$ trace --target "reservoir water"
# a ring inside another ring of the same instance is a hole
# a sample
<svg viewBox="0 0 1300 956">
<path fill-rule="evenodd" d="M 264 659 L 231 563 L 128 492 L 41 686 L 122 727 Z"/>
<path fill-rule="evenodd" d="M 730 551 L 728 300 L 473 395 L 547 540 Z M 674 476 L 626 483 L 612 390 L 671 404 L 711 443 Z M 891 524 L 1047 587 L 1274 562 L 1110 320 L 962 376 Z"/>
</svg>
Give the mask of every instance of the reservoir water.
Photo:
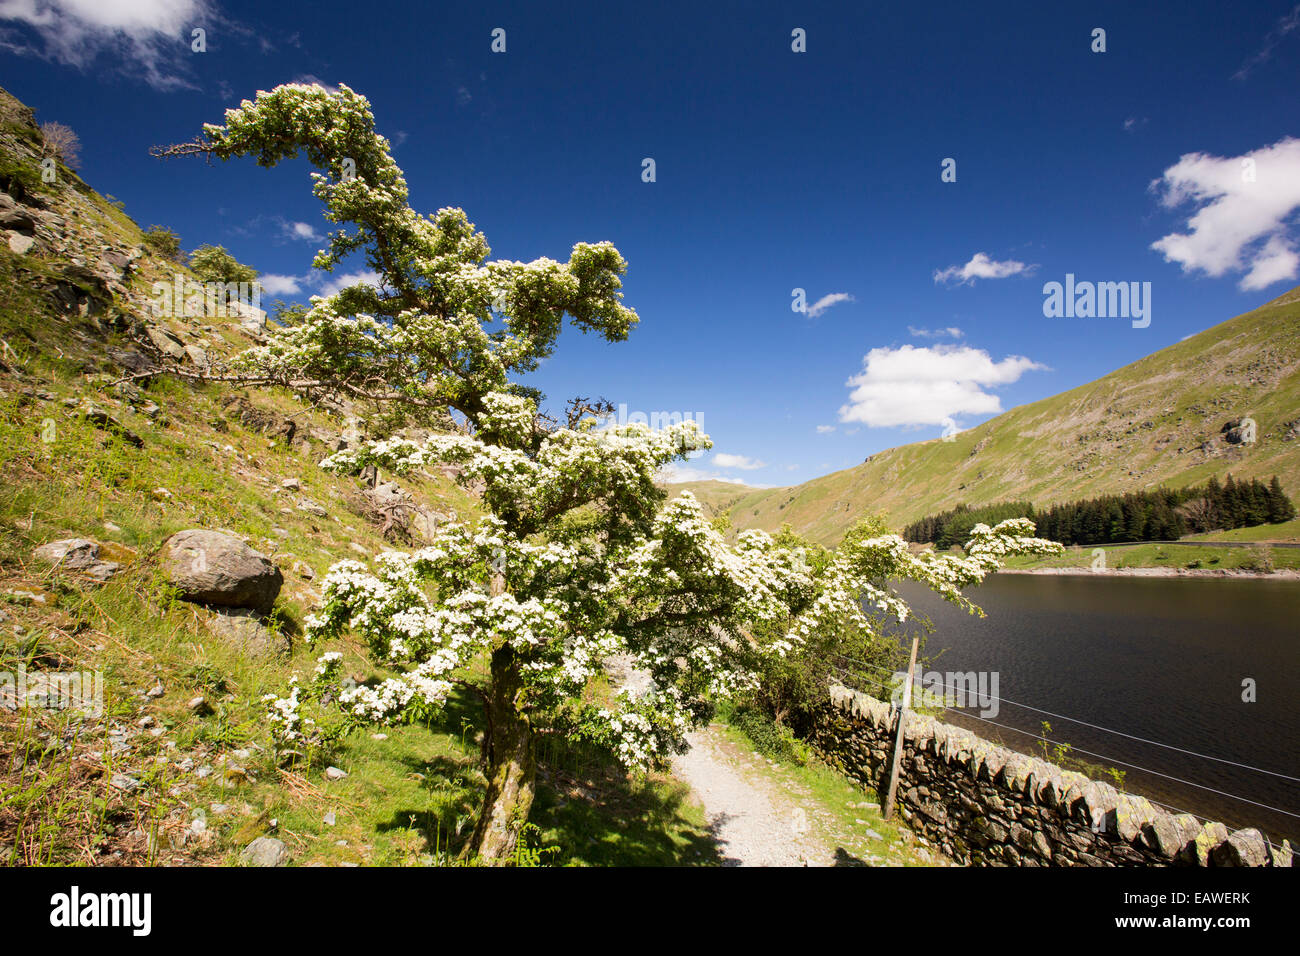
<svg viewBox="0 0 1300 956">
<path fill-rule="evenodd" d="M 1082 760 L 1127 771 L 1124 788 L 1171 807 L 1223 822 L 1231 828 L 1258 826 L 1272 842 L 1299 841 L 1300 783 L 1233 764 L 1300 778 L 1300 581 L 1257 578 L 1150 578 L 998 574 L 967 594 L 988 616 L 972 617 L 907 581 L 898 589 L 915 610 L 929 616 L 936 628 L 926 647 L 933 672 L 997 671 L 999 712 L 986 718 L 1016 730 L 1007 730 L 977 719 L 979 707 L 949 710 L 946 719 L 1025 752 L 1040 753 L 1036 742 L 1018 731 L 1040 734 L 1043 719 L 1052 723 L 1051 739 L 1104 756 L 1078 755 Z M 1016 706 L 1025 705 L 1233 763 L 1216 762 Z M 1243 702 L 1243 681 L 1254 680 L 1255 701 Z"/>
</svg>

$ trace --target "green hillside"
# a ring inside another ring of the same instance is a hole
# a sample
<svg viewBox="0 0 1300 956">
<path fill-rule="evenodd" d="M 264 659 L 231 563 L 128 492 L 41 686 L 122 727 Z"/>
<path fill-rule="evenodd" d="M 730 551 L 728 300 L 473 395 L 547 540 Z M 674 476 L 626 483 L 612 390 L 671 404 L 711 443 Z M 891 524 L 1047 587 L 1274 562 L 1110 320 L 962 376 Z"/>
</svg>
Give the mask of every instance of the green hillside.
<svg viewBox="0 0 1300 956">
<path fill-rule="evenodd" d="M 323 456 L 367 434 L 364 410 L 338 400 L 307 401 L 280 389 L 246 389 L 191 374 L 264 340 L 268 319 L 258 309 L 223 315 L 199 299 L 199 314 L 153 315 L 154 283 L 194 277 L 187 265 L 163 253 L 112 198 L 99 194 L 61 161 L 51 182 L 40 175 L 47 148 L 31 110 L 0 88 L 0 552 L 0 868 L 13 865 L 203 865 L 240 863 L 255 839 L 279 839 L 291 865 L 419 865 L 448 861 L 468 834 L 484 785 L 478 741 L 487 722 L 476 694 L 458 695 L 426 724 L 358 729 L 295 762 L 280 761 L 269 744 L 266 695 L 285 695 L 293 675 L 309 680 L 320 652 L 303 641 L 304 618 L 321 604 L 321 581 L 334 563 L 428 543 L 413 515 L 474 520 L 481 505 L 438 468 L 375 487 L 316 467 Z M 553 848 L 564 865 L 716 863 L 719 857 L 688 787 L 661 773 L 634 781 L 602 756 L 557 738 L 542 745 L 533 842 Z M 254 549 L 281 571 L 283 580 L 269 615 L 233 618 L 179 597 L 160 567 L 171 534 L 196 529 L 219 532 Z M 4 677 L 43 672 L 101 674 L 103 713 L 3 706 Z M 382 676 L 360 639 L 348 636 L 339 647 L 347 676 L 358 682 Z M 52 566 L 39 549 L 72 538 L 96 550 L 97 564 Z"/>
<path fill-rule="evenodd" d="M 1276 473 L 1290 496 L 1300 496 L 1300 290 L 1299 286 L 1259 308 L 1218 325 L 1078 388 L 1011 410 L 947 441 L 938 439 L 892 448 L 869 457 L 863 464 L 790 487 L 760 490 L 715 481 L 673 485 L 672 491 L 691 490 L 716 513 L 727 511 L 736 527 L 776 529 L 784 522 L 815 541 L 832 546 L 863 515 L 883 511 L 895 527 L 959 504 L 980 505 L 1007 499 L 1028 499 L 1039 505 L 1166 484 L 1177 487 L 1228 474 L 1266 479 Z M 1227 422 L 1244 417 L 1255 419 L 1258 437 L 1253 445 L 1232 444 L 1222 433 Z"/>
</svg>

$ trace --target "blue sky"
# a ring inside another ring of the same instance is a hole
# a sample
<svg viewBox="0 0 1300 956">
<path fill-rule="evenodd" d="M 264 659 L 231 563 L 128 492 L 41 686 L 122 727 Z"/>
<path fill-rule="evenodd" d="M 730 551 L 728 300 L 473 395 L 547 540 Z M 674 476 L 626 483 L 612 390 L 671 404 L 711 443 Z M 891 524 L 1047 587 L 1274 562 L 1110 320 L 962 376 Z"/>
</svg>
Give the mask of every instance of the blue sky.
<svg viewBox="0 0 1300 956">
<path fill-rule="evenodd" d="M 697 414 L 716 447 L 679 474 L 770 485 L 794 483 L 853 464 L 888 446 L 929 438 L 1085 382 L 1279 295 L 1300 281 L 1300 108 L 1300 7 L 1293 2 L 1145 4 L 731 4 L 704 11 L 696 4 L 248 4 L 207 0 L 0 0 L 0 82 L 47 119 L 67 123 L 81 135 L 83 177 L 121 200 L 136 221 L 175 228 L 187 249 L 212 241 L 304 298 L 325 284 L 306 277 L 324 223 L 303 162 L 266 170 L 250 162 L 151 159 L 149 146 L 187 140 L 241 99 L 285 81 L 343 82 L 367 96 L 406 176 L 418 211 L 463 206 L 502 259 L 566 258 L 574 242 L 612 240 L 630 263 L 624 293 L 643 320 L 626 343 L 611 345 L 566 328 L 556 353 L 531 380 L 557 404 L 570 395 L 602 395 L 632 411 Z M 1150 325 L 1136 329 L 1128 317 L 1044 317 L 1044 284 L 1070 273 L 1081 281 L 1150 283 Z M 192 28 L 205 29 L 207 52 L 191 52 Z M 496 27 L 506 29 L 506 52 L 490 51 Z M 806 53 L 792 51 L 793 29 L 806 30 Z M 956 182 L 940 180 L 944 159 L 956 160 Z M 808 310 L 792 311 L 793 289 L 804 289 Z M 1105 52 L 1092 52 L 1094 28 L 1105 29 Z M 644 158 L 654 158 L 656 182 L 642 181 Z"/>
</svg>

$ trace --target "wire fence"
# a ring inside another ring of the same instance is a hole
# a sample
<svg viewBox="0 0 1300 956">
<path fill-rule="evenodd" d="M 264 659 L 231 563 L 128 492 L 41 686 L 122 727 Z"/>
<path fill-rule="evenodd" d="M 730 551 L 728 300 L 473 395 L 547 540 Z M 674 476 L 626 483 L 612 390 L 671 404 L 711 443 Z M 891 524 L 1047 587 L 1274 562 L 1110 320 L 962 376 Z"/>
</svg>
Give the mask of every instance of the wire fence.
<svg viewBox="0 0 1300 956">
<path fill-rule="evenodd" d="M 1084 720 L 990 694 L 984 694 L 985 698 L 1099 731 L 1193 757 L 1284 780 L 1300 783 L 1300 777 L 1251 765 L 1117 730 Z M 1300 819 L 1300 814 L 1239 795 L 1169 774 L 1110 755 L 1070 745 L 1071 752 L 1082 753 L 1113 765 L 1122 766 L 1295 819 Z M 892 701 L 898 684 L 885 683 L 862 672 L 879 672 L 880 667 L 838 654 L 834 654 L 842 663 L 834 668 L 840 678 L 849 688 L 866 693 L 874 693 L 854 684 L 866 683 L 885 691 L 884 701 Z M 1045 746 L 1060 742 L 1025 729 L 970 713 L 963 709 L 954 709 L 955 713 L 966 719 L 974 720 L 1042 742 Z M 1196 813 L 1169 805 L 1147 797 L 1150 803 L 1176 813 L 1187 813 L 1203 823 L 1212 821 Z M 945 690 L 967 690 L 958 685 L 939 680 Z M 1270 847 L 1281 850 L 1281 846 L 1268 840 Z M 1221 821 L 1235 830 L 1242 827 Z"/>
</svg>

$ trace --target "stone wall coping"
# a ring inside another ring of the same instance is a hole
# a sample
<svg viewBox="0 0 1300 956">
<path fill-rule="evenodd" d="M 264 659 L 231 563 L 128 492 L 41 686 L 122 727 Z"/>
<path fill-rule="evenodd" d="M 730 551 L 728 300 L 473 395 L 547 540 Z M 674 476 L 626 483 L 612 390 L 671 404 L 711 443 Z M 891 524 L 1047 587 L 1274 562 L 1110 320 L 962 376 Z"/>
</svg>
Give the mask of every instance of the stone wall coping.
<svg viewBox="0 0 1300 956">
<path fill-rule="evenodd" d="M 909 712 L 903 731 L 904 742 L 918 754 L 928 754 L 1016 797 L 1056 809 L 1061 815 L 1100 832 L 1112 833 L 1128 844 L 1171 861 L 1187 852 L 1201 865 L 1260 866 L 1292 866 L 1292 849 L 1285 839 L 1280 849 L 1272 847 L 1257 828 L 1244 828 L 1231 833 L 1222 822 L 1203 822 L 1189 813 L 1172 813 L 1140 795 L 1119 791 L 1112 785 L 1063 768 L 1047 761 L 997 745 L 964 728 L 942 722 L 930 716 Z M 832 706 L 882 731 L 893 730 L 895 706 L 835 682 L 829 688 Z"/>
</svg>

